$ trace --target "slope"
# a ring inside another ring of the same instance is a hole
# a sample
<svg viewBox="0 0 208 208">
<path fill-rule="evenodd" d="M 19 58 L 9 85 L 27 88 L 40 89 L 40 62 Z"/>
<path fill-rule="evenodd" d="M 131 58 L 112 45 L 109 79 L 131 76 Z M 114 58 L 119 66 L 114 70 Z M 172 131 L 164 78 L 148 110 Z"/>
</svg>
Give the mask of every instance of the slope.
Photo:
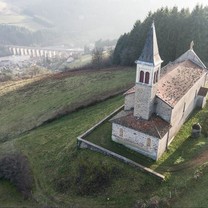
<svg viewBox="0 0 208 208">
<path fill-rule="evenodd" d="M 0 200 L 4 199 L 2 206 L 14 206 L 18 199 L 23 207 L 38 206 L 67 207 L 76 206 L 81 208 L 94 207 L 132 207 L 137 201 L 147 205 L 146 207 L 155 207 L 149 205 L 160 203 L 159 207 L 170 207 L 180 207 L 186 203 L 181 199 L 183 195 L 188 203 L 191 199 L 198 206 L 202 203 L 204 208 L 206 203 L 206 197 L 207 189 L 204 189 L 205 193 L 200 197 L 200 201 L 195 197 L 188 195 L 189 191 L 199 190 L 198 186 L 202 186 L 208 184 L 206 175 L 207 173 L 207 165 L 185 168 L 181 168 L 183 162 L 194 161 L 196 157 L 208 147 L 208 139 L 202 136 L 198 139 L 191 139 L 189 130 L 193 122 L 198 122 L 203 115 L 208 109 L 208 105 L 203 111 L 195 112 L 194 116 L 185 124 L 171 145 L 170 148 L 158 162 L 149 161 L 151 167 L 166 174 L 166 181 L 160 183 L 152 177 L 128 166 L 112 158 L 87 150 L 77 150 L 76 145 L 76 137 L 114 110 L 124 102 L 120 95 L 118 96 L 97 104 L 80 110 L 53 122 L 45 125 L 15 139 L 4 143 L 0 145 L 0 152 L 3 154 L 10 152 L 20 151 L 26 155 L 29 159 L 32 170 L 35 180 L 33 191 L 33 200 L 25 201 L 21 201 L 21 197 L 16 193 L 12 187 L 4 183 L 0 189 L 2 193 L 8 193 L 0 195 Z M 166 167 L 175 167 L 173 172 Z M 101 139 L 106 132 L 100 132 Z M 180 167 L 177 171 L 177 166 Z"/>
<path fill-rule="evenodd" d="M 1 99 L 0 108 L 0 141 L 6 141 L 19 134 L 34 128 L 51 119 L 53 119 L 68 112 L 74 111 L 82 106 L 86 106 L 93 103 L 106 98 L 114 94 L 121 92 L 130 87 L 133 82 L 135 72 L 136 71 L 130 68 L 126 69 L 113 68 L 111 69 L 95 71 L 87 70 L 76 72 L 61 73 L 50 76 L 51 75 L 45 77 L 13 82 L 9 82 L 8 84 L 0 84 L 0 95 Z"/>
<path fill-rule="evenodd" d="M 176 137 L 169 149 L 158 162 L 149 161 L 148 166 L 165 174 L 167 178 L 162 184 L 153 178 L 122 163 L 116 160 L 88 150 L 77 150 L 76 145 L 76 137 L 88 129 L 122 104 L 123 100 L 121 96 L 118 96 L 85 108 L 76 111 L 66 116 L 44 125 L 17 137 L 0 144 L 0 156 L 7 153 L 16 152 L 21 152 L 28 157 L 34 178 L 34 185 L 32 193 L 33 198 L 28 201 L 23 201 L 20 196 L 11 185 L 4 181 L 0 181 L 0 207 L 16 207 L 17 205 L 27 207 L 78 207 L 82 208 L 93 207 L 117 207 L 121 208 L 128 207 L 133 207 L 136 202 L 138 208 L 140 203 L 145 203 L 148 208 L 152 204 L 160 202 L 160 207 L 169 207 L 168 203 L 172 203 L 172 207 L 180 207 L 185 201 L 178 201 L 183 195 L 188 202 L 191 197 L 195 200 L 195 205 L 199 206 L 201 202 L 189 194 L 188 190 L 197 190 L 198 185 L 208 184 L 206 175 L 207 171 L 206 164 L 200 167 L 197 166 L 181 169 L 174 168 L 174 172 L 167 170 L 167 167 L 181 167 L 184 163 L 195 159 L 197 155 L 207 149 L 208 145 L 208 140 L 203 135 L 198 139 L 194 139 L 190 138 L 190 130 L 193 123 L 200 122 L 204 114 L 208 112 L 208 106 L 202 111 L 196 111 L 192 117 L 187 122 Z M 22 101 L 29 102 L 27 105 L 34 117 L 38 118 L 36 114 L 39 113 L 30 102 L 30 99 L 40 101 L 46 96 L 45 106 L 40 104 L 39 108 L 51 113 L 51 105 L 57 97 L 60 104 L 58 93 L 62 93 L 63 98 L 70 92 L 65 90 L 72 86 L 76 87 L 70 78 L 76 77 L 75 82 L 77 82 L 83 75 L 89 85 L 85 85 L 83 79 L 82 80 L 84 86 L 84 91 L 91 87 L 101 87 L 98 82 L 102 83 L 102 90 L 98 91 L 104 93 L 110 87 L 108 82 L 102 82 L 103 79 L 107 79 L 113 81 L 116 76 L 120 77 L 117 84 L 111 82 L 111 91 L 116 85 L 123 86 L 135 76 L 133 71 L 129 70 L 120 70 L 109 71 L 104 70 L 97 72 L 74 72 L 67 74 L 61 74 L 55 77 L 48 77 L 44 79 L 29 80 L 16 83 L 2 86 L 3 91 L 5 96 L 11 97 L 11 103 L 5 103 L 4 107 L 8 109 L 10 105 L 15 109 L 11 112 L 19 111 L 18 105 L 22 106 Z M 91 97 L 81 93 L 74 101 L 79 101 L 81 96 L 87 99 L 91 99 L 95 97 L 93 89 Z M 200 199 L 204 206 L 206 203 L 206 193 L 207 189 L 204 189 L 205 193 Z M 55 95 L 51 96 L 44 92 L 47 87 L 50 92 L 56 91 Z M 65 88 L 60 87 L 62 81 L 66 83 L 69 78 L 71 80 Z M 11 95 L 16 91 L 20 94 L 13 99 Z M 98 134 L 101 138 L 107 133 L 103 131 Z M 34 83 L 40 83 L 46 88 L 41 88 Z M 20 89 L 24 89 L 24 94 L 19 93 Z M 51 81 L 56 86 L 52 89 Z M 88 83 L 88 78 L 91 78 L 91 84 Z M 29 96 L 24 97 L 24 95 L 30 92 Z M 64 101 L 62 106 L 70 101 Z M 8 112 L 7 116 L 13 117 Z M 127 81 L 123 78 L 124 74 Z M 36 94 L 35 98 L 31 95 Z M 26 119 L 24 125 L 27 125 Z M 99 75 L 94 78 L 95 74 Z M 79 90 L 83 90 L 78 86 Z M 62 89 L 66 93 L 61 92 Z M 37 89 L 38 93 L 34 93 Z"/>
</svg>

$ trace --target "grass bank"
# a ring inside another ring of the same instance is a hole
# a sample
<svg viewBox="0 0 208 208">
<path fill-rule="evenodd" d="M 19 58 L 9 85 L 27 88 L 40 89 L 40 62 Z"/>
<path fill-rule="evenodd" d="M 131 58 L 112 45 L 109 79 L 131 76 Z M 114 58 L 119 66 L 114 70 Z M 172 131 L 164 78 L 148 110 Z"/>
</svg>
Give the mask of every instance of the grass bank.
<svg viewBox="0 0 208 208">
<path fill-rule="evenodd" d="M 0 141 L 5 141 L 24 132 L 40 125 L 44 122 L 55 117 L 60 114 L 65 114 L 66 112 L 70 112 L 78 108 L 103 99 L 119 91 L 121 91 L 131 86 L 133 82 L 135 74 L 135 70 L 130 69 L 117 69 L 94 71 L 63 73 L 42 78 L 38 78 L 14 82 L 10 82 L 1 86 L 0 87 L 0 97 L 1 101 L 0 106 Z"/>
</svg>

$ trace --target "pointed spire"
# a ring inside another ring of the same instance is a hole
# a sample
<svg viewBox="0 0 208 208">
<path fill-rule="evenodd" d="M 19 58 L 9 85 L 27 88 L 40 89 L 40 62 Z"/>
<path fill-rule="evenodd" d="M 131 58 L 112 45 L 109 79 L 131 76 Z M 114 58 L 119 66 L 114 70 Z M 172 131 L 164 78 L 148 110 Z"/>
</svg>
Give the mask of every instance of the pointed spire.
<svg viewBox="0 0 208 208">
<path fill-rule="evenodd" d="M 154 65 L 154 66 L 163 62 L 160 57 L 158 47 L 156 33 L 155 29 L 154 20 L 149 31 L 147 35 L 146 41 L 142 53 L 137 61 L 137 63 L 140 62 L 146 62 L 146 63 Z"/>
<path fill-rule="evenodd" d="M 194 43 L 193 39 L 190 44 L 190 50 L 193 50 Z"/>
</svg>

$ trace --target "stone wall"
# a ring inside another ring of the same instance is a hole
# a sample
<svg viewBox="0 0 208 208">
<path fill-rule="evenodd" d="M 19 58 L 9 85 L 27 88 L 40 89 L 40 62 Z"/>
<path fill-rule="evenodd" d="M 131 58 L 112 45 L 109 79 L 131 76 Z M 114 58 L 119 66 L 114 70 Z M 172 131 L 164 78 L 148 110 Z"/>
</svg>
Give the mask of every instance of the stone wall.
<svg viewBox="0 0 208 208">
<path fill-rule="evenodd" d="M 115 158 L 132 166 L 137 168 L 142 171 L 152 175 L 156 177 L 160 180 L 164 180 L 165 178 L 165 176 L 154 171 L 135 162 L 127 158 L 106 149 L 102 147 L 85 140 L 85 137 L 88 135 L 99 126 L 105 122 L 105 121 L 110 119 L 111 118 L 116 114 L 123 109 L 124 106 L 122 106 L 116 110 L 105 118 L 89 129 L 84 133 L 78 137 L 77 138 L 77 147 L 80 148 L 85 148 L 89 149 L 93 151 L 99 152 L 105 155 L 107 155 Z"/>
<path fill-rule="evenodd" d="M 168 145 L 169 131 L 163 138 L 159 139 L 159 142 L 157 154 L 157 158 L 158 160 L 167 149 Z"/>
<path fill-rule="evenodd" d="M 162 181 L 165 180 L 165 176 L 161 174 L 156 172 L 151 169 L 141 165 L 131 160 L 116 153 L 108 150 L 92 143 L 83 139 L 80 137 L 77 138 L 77 143 L 79 148 L 85 148 L 89 149 L 93 151 L 99 152 L 105 155 L 110 156 L 119 160 L 130 165 L 131 166 L 135 167 L 142 171 L 151 175 L 157 178 Z"/>
<path fill-rule="evenodd" d="M 167 104 L 159 98 L 156 98 L 156 114 L 166 121 L 170 123 L 172 111 L 172 108 Z"/>
<path fill-rule="evenodd" d="M 113 123 L 112 126 L 112 140 L 116 142 L 124 145 L 131 149 L 149 157 L 155 160 L 157 160 L 157 152 L 159 143 L 158 138 L 144 134 L 144 133 L 122 126 L 118 124 Z"/>
<path fill-rule="evenodd" d="M 170 130 L 170 138 L 172 138 L 179 130 L 183 124 L 187 119 L 193 111 L 194 109 L 197 105 L 197 101 L 198 97 L 197 95 L 200 88 L 201 87 L 204 85 L 205 81 L 205 76 L 204 76 L 198 80 L 195 84 L 185 95 L 174 107 L 172 112 L 171 123 L 172 127 Z"/>
<path fill-rule="evenodd" d="M 145 84 L 136 84 L 135 89 L 135 97 L 134 112 L 134 116 L 143 118 L 144 119 L 148 120 L 151 114 L 153 113 L 154 109 L 154 100 L 157 88 L 156 85 L 152 87 Z"/>
<path fill-rule="evenodd" d="M 134 108 L 135 93 L 130 93 L 132 94 L 125 95 L 124 108 L 124 110 L 130 110 Z"/>
</svg>

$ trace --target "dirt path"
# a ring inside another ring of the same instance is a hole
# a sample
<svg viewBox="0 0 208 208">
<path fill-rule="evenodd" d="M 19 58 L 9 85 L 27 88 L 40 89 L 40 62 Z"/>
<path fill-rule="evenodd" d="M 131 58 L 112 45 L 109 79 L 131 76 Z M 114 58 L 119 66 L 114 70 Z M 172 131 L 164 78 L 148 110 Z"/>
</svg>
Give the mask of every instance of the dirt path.
<svg viewBox="0 0 208 208">
<path fill-rule="evenodd" d="M 170 172 L 176 172 L 184 169 L 195 168 L 207 162 L 208 162 L 208 149 L 205 149 L 204 151 L 197 155 L 191 160 L 182 164 L 175 165 L 171 167 L 164 167 L 163 171 Z"/>
</svg>

